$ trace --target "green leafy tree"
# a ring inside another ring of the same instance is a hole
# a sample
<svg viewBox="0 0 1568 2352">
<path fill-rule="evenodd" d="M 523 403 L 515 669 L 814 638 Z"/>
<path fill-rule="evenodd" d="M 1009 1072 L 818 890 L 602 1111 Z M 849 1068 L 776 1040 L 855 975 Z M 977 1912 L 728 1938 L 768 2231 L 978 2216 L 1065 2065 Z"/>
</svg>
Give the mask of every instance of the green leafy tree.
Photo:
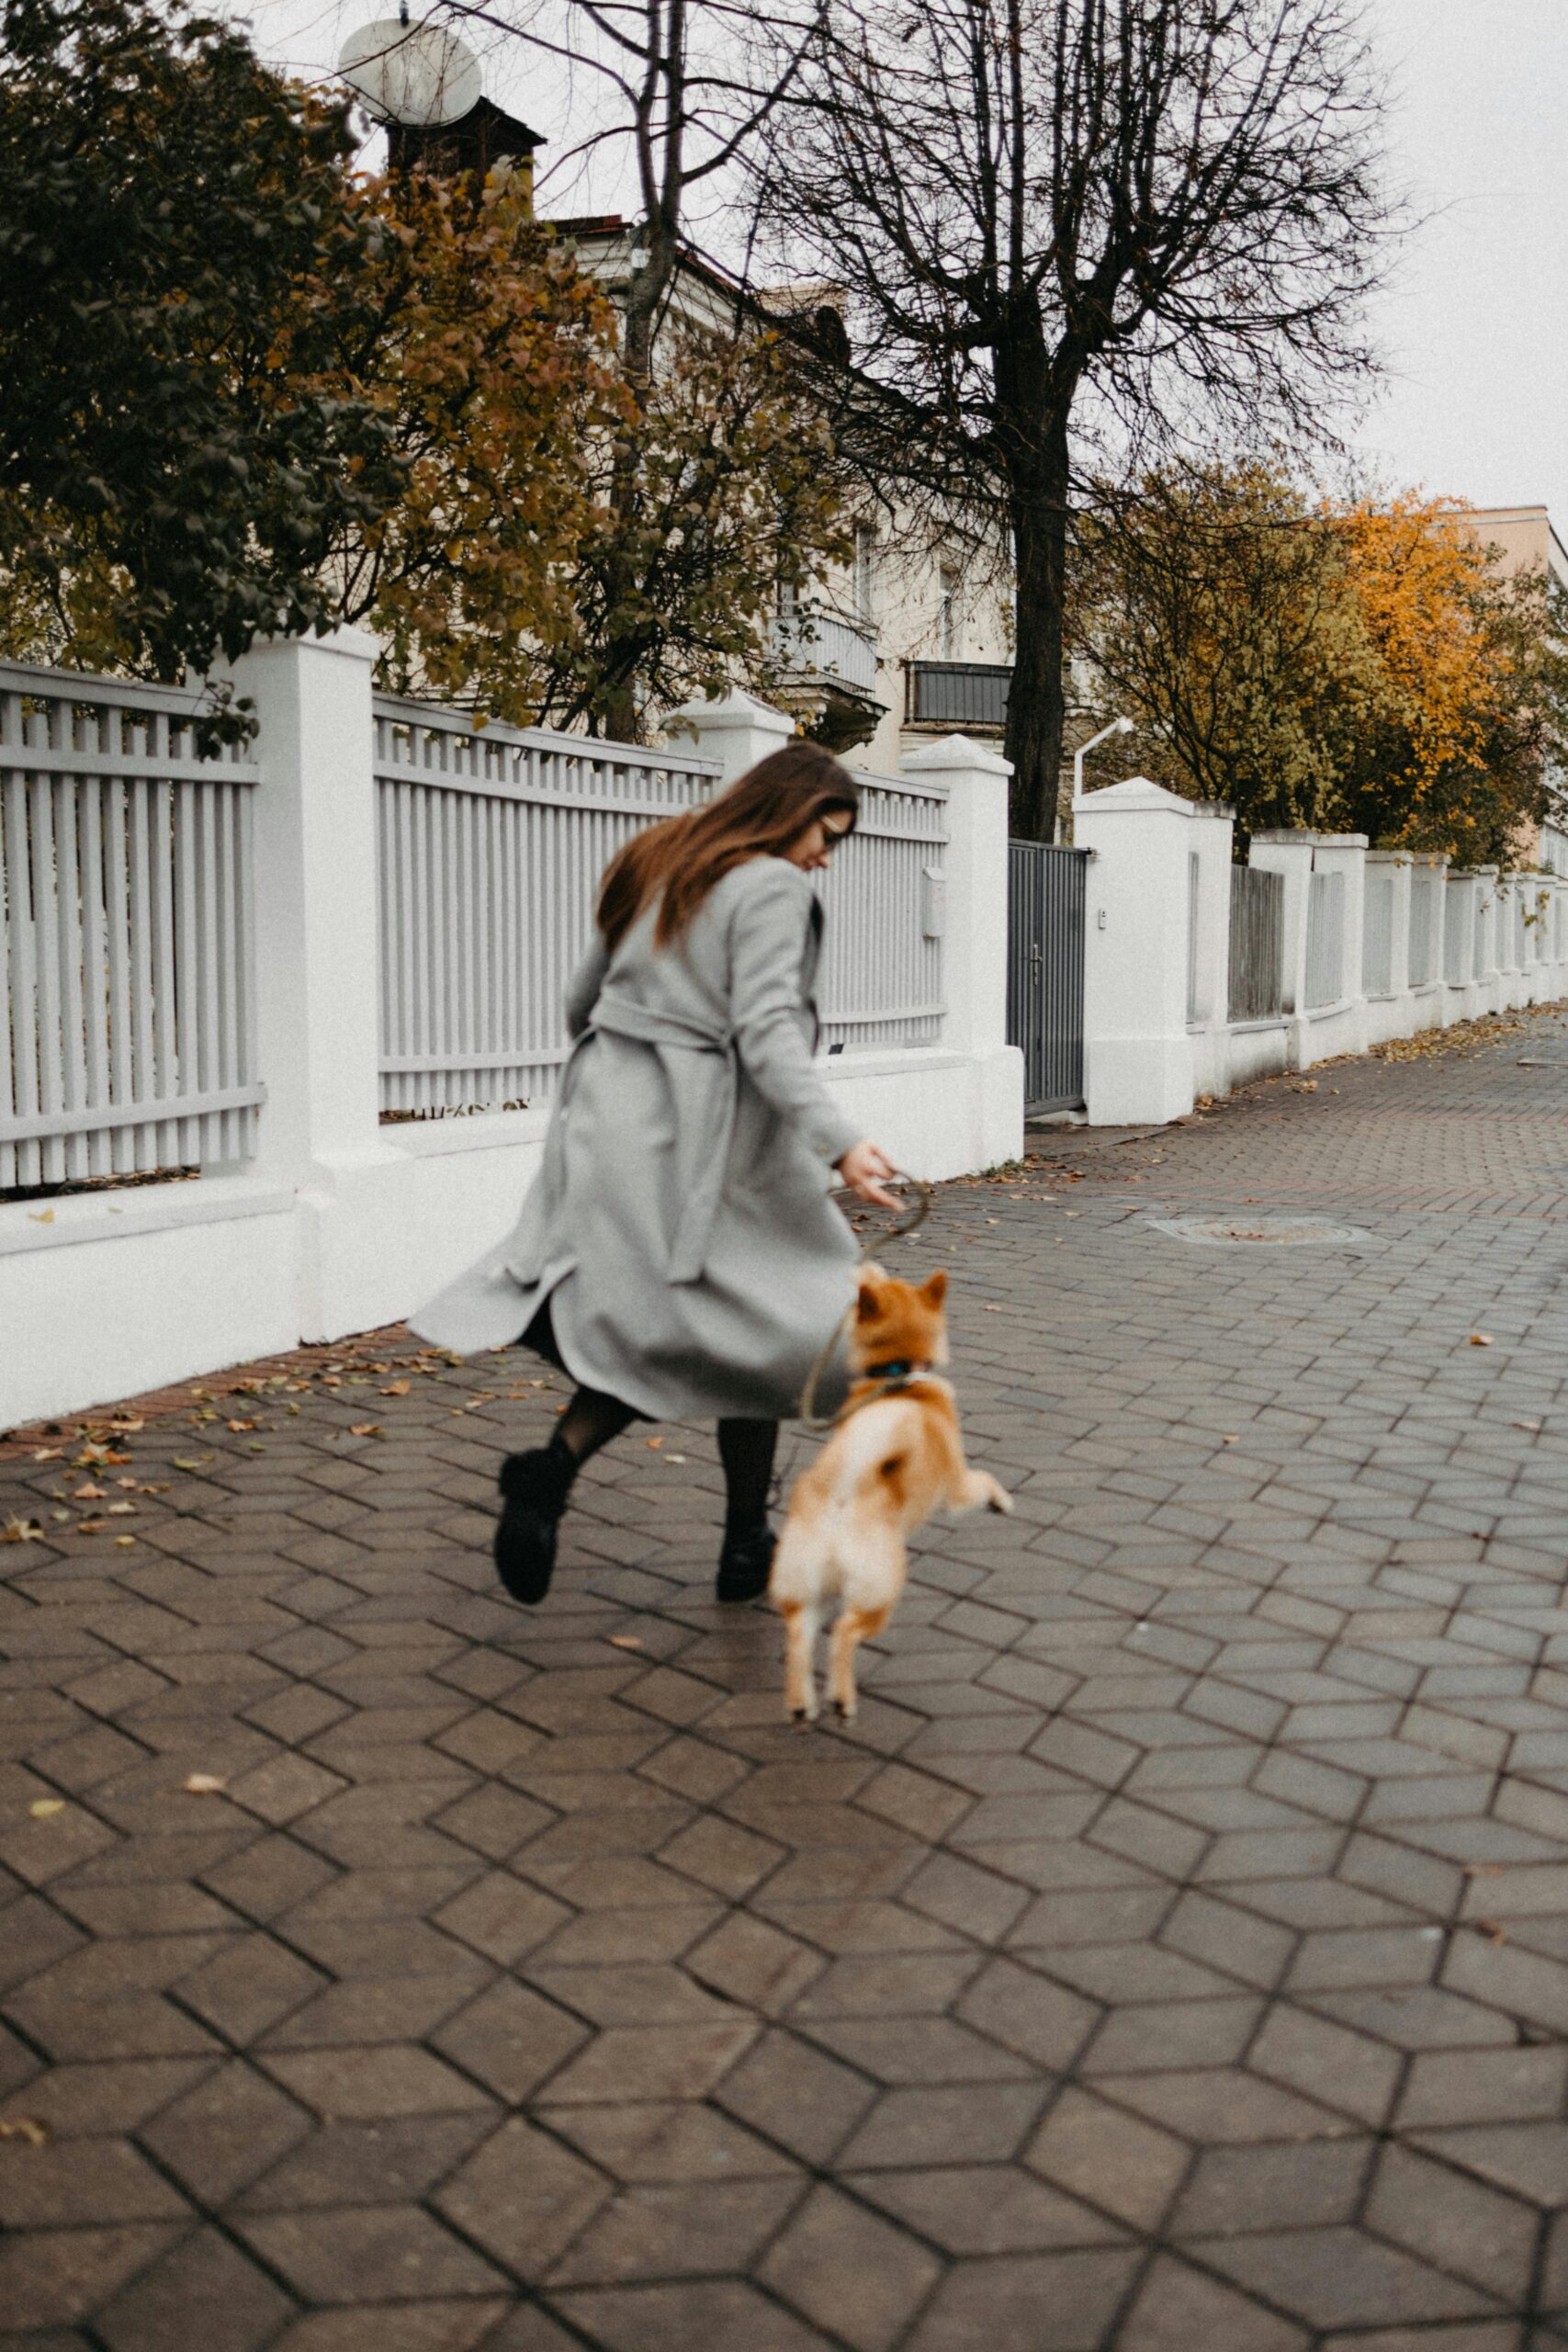
<svg viewBox="0 0 1568 2352">
<path fill-rule="evenodd" d="M 323 560 L 346 530 L 371 530 L 403 492 L 392 423 L 344 365 L 372 326 L 382 224 L 352 191 L 344 109 L 320 104 L 263 66 L 234 27 L 130 0 L 6 0 L 0 15 L 0 627 L 11 650 L 165 677 L 240 651 L 261 631 L 321 629 L 333 618 L 335 594 Z"/>
</svg>

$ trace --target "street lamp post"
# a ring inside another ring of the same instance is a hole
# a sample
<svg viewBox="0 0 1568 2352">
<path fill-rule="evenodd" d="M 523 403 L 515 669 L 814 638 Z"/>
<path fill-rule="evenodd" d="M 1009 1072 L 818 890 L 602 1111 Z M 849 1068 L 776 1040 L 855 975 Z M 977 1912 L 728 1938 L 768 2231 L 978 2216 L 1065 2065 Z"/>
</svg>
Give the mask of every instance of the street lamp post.
<svg viewBox="0 0 1568 2352">
<path fill-rule="evenodd" d="M 1083 744 L 1074 752 L 1074 801 L 1082 797 L 1084 763 L 1087 753 L 1114 736 L 1134 731 L 1134 722 L 1125 716 L 1119 716 Z"/>
</svg>

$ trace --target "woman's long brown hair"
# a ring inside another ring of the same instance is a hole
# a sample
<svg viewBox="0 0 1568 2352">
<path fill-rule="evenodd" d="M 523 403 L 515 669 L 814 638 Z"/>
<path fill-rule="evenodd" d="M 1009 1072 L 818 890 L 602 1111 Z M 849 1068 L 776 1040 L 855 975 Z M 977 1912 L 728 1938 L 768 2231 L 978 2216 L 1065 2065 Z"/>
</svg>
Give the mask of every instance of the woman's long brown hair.
<svg viewBox="0 0 1568 2352">
<path fill-rule="evenodd" d="M 847 813 L 852 830 L 859 813 L 860 786 L 845 768 L 820 746 L 798 738 L 756 764 L 715 800 L 640 831 L 617 853 L 604 875 L 597 910 L 598 924 L 612 953 L 647 905 L 660 898 L 654 944 L 664 946 L 679 936 L 714 887 L 733 868 L 757 854 L 785 854 L 815 820 L 831 809 Z"/>
</svg>

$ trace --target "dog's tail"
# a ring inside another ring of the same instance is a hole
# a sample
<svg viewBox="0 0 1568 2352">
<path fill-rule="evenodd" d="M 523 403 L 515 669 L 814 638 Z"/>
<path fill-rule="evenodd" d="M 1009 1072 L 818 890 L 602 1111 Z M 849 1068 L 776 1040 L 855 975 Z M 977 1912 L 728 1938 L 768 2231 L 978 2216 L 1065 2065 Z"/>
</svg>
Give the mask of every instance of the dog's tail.
<svg viewBox="0 0 1568 2352">
<path fill-rule="evenodd" d="M 848 1508 L 872 1481 L 896 1489 L 910 1457 L 907 1419 L 910 1407 L 901 1400 L 886 1397 L 863 1408 L 851 1419 L 843 1431 L 832 1500 L 840 1508 Z"/>
</svg>

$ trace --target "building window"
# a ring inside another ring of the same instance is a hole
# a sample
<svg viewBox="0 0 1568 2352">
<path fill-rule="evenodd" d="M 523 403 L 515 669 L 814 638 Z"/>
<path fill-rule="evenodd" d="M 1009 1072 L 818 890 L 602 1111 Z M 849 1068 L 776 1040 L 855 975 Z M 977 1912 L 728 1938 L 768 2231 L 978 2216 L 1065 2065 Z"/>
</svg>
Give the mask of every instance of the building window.
<svg viewBox="0 0 1568 2352">
<path fill-rule="evenodd" d="M 853 593 L 855 618 L 863 628 L 870 628 L 874 622 L 873 582 L 875 545 L 874 526 L 869 524 L 861 524 L 855 528 L 854 542 Z"/>
<path fill-rule="evenodd" d="M 958 658 L 961 639 L 960 576 L 956 567 L 944 563 L 940 568 L 939 650 L 941 659 L 952 661 Z"/>
</svg>

